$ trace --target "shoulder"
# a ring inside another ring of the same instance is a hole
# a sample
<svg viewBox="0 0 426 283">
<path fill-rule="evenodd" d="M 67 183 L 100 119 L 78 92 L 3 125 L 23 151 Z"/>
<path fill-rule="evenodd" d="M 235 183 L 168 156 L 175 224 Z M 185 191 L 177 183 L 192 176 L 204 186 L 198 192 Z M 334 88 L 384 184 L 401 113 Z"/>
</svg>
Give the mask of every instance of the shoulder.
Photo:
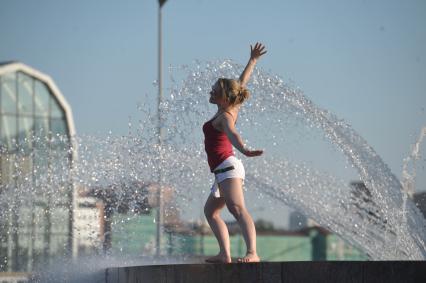
<svg viewBox="0 0 426 283">
<path fill-rule="evenodd" d="M 213 123 L 213 126 L 218 130 L 223 131 L 224 128 L 228 127 L 229 124 L 232 123 L 233 119 L 231 115 L 229 113 L 225 112 L 217 116 L 212 123 Z"/>
<path fill-rule="evenodd" d="M 222 121 L 222 123 L 232 127 L 234 126 L 236 122 L 236 118 L 238 114 L 238 110 L 237 112 L 225 112 L 221 115 Z"/>
<path fill-rule="evenodd" d="M 224 112 L 221 116 L 223 117 L 221 118 L 227 121 L 232 122 L 236 119 L 234 118 L 237 114 L 238 113 L 229 112 L 231 111 L 228 111 Z"/>
</svg>

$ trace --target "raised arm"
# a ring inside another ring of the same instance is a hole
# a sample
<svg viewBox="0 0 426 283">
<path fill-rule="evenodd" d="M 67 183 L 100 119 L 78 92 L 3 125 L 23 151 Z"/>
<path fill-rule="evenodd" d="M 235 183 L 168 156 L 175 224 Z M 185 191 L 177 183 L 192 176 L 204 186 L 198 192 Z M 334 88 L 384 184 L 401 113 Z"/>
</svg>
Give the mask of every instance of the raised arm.
<svg viewBox="0 0 426 283">
<path fill-rule="evenodd" d="M 246 86 L 247 83 L 251 75 L 255 65 L 258 59 L 259 58 L 266 53 L 265 46 L 260 43 L 256 43 L 253 49 L 252 45 L 250 45 L 251 51 L 250 58 L 245 68 L 240 76 L 239 81 L 242 86 Z"/>
</svg>

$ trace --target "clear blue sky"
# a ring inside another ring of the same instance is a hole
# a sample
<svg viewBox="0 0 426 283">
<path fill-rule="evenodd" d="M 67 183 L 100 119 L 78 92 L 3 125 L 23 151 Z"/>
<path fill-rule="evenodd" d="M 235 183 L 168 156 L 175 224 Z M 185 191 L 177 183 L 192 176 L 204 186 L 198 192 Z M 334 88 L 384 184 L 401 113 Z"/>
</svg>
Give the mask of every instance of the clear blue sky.
<svg viewBox="0 0 426 283">
<path fill-rule="evenodd" d="M 245 65 L 249 52 L 249 44 L 259 40 L 267 46 L 269 52 L 258 64 L 300 87 L 315 103 L 344 119 L 369 142 L 397 176 L 401 175 L 402 159 L 406 157 L 422 126 L 426 125 L 426 3 L 422 0 L 366 0 L 340 1 L 336 0 L 246 1 L 169 0 L 163 8 L 164 66 L 188 64 L 196 59 L 207 60 L 228 58 Z M 1 0 L 0 5 L 0 61 L 18 60 L 50 75 L 55 81 L 72 107 L 78 133 L 126 133 L 129 116 L 137 117 L 137 103 L 141 101 L 146 93 L 157 95 L 152 85 L 157 75 L 157 0 L 126 1 L 50 0 L 27 1 L 19 0 Z M 426 188 L 425 160 L 419 164 L 420 187 Z"/>
</svg>

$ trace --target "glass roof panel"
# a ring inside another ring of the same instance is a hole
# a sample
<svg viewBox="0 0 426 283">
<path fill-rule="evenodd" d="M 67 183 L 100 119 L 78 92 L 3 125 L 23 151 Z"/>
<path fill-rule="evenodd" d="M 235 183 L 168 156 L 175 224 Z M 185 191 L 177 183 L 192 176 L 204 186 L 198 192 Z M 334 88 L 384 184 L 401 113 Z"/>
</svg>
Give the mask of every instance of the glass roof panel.
<svg viewBox="0 0 426 283">
<path fill-rule="evenodd" d="M 51 113 L 51 117 L 58 118 L 62 118 L 66 115 L 64 115 L 64 111 L 54 96 L 50 96 L 50 101 Z"/>
<path fill-rule="evenodd" d="M 47 117 L 45 118 L 37 118 L 35 119 L 34 132 L 34 140 L 36 148 L 48 148 L 48 139 L 49 125 L 49 121 Z"/>
<path fill-rule="evenodd" d="M 51 122 L 52 144 L 52 149 L 62 150 L 67 151 L 69 147 L 68 132 L 68 128 L 65 119 L 54 119 L 52 118 L 50 122 Z"/>
<path fill-rule="evenodd" d="M 13 73 L 9 73 L 1 76 L 1 81 L 0 79 L 1 87 L 0 93 L 1 95 L 1 109 L 0 109 L 2 113 L 7 113 L 14 114 L 17 112 L 17 108 L 16 101 L 17 100 L 16 93 L 16 74 L 14 71 Z"/>
<path fill-rule="evenodd" d="M 6 148 L 7 150 L 11 150 L 15 149 L 16 140 L 17 136 L 17 120 L 15 115 L 0 115 L 1 130 L 0 133 L 0 143 L 2 148 Z"/>
<path fill-rule="evenodd" d="M 49 99 L 51 94 L 47 86 L 47 85 L 40 81 L 36 80 L 35 81 L 35 115 L 38 116 L 48 116 L 49 114 Z"/>
<path fill-rule="evenodd" d="M 33 78 L 21 72 L 18 72 L 18 113 L 23 114 L 30 114 L 30 116 L 33 112 Z"/>
<path fill-rule="evenodd" d="M 32 117 L 19 117 L 18 120 L 18 143 L 20 147 L 21 151 L 22 151 L 26 154 L 29 154 L 32 148 L 32 139 L 33 133 L 34 121 Z"/>
<path fill-rule="evenodd" d="M 58 135 L 56 134 L 63 135 L 68 135 L 68 132 L 67 125 L 64 119 L 51 119 L 51 130 L 53 135 Z"/>
</svg>

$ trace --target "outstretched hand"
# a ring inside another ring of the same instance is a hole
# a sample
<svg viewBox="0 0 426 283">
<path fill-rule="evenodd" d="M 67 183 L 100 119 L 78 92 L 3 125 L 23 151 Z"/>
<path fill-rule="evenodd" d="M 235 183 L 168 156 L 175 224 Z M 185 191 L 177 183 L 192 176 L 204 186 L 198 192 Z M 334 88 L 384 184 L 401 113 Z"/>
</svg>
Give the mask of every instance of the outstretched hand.
<svg viewBox="0 0 426 283">
<path fill-rule="evenodd" d="M 247 150 L 244 152 L 244 156 L 245 155 L 249 157 L 254 157 L 259 156 L 263 154 L 263 150 Z"/>
<path fill-rule="evenodd" d="M 254 49 L 251 44 L 250 46 L 251 50 L 251 54 L 250 58 L 253 59 L 257 60 L 258 58 L 268 52 L 265 50 L 265 46 L 260 43 L 257 42 L 254 47 Z"/>
</svg>

